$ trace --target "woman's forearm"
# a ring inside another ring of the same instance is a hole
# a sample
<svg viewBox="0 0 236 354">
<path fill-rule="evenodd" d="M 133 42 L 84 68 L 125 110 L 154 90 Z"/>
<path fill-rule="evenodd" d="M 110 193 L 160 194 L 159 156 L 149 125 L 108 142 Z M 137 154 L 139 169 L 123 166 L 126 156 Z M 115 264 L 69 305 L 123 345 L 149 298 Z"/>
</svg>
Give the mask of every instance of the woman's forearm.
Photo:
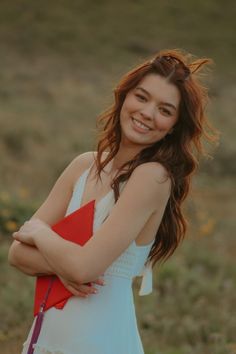
<svg viewBox="0 0 236 354">
<path fill-rule="evenodd" d="M 82 269 L 80 260 L 82 257 L 81 251 L 82 247 L 77 244 L 71 242 L 64 239 L 57 234 L 53 230 L 48 230 L 47 232 L 42 234 L 35 238 L 35 244 L 37 248 L 46 260 L 51 268 L 55 273 L 71 282 L 78 284 L 82 284 Z"/>
<path fill-rule="evenodd" d="M 55 274 L 55 273 L 37 248 L 25 244 L 17 241 L 14 241 L 10 248 L 8 256 L 8 260 L 10 264 L 18 269 L 24 273 L 28 275 L 34 276 L 45 275 Z"/>
</svg>

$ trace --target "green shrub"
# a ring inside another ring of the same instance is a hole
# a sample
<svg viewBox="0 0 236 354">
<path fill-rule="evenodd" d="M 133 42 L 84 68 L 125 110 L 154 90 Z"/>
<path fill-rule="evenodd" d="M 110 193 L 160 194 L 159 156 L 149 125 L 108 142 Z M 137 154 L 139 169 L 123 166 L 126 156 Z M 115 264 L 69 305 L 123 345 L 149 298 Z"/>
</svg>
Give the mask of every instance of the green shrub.
<svg viewBox="0 0 236 354">
<path fill-rule="evenodd" d="M 31 201 L 27 199 L 27 190 L 20 190 L 18 195 L 14 195 L 7 192 L 0 192 L 0 231 L 2 235 L 8 236 L 13 232 L 19 229 L 20 226 L 28 219 L 32 216 L 36 209 L 36 204 Z"/>
</svg>

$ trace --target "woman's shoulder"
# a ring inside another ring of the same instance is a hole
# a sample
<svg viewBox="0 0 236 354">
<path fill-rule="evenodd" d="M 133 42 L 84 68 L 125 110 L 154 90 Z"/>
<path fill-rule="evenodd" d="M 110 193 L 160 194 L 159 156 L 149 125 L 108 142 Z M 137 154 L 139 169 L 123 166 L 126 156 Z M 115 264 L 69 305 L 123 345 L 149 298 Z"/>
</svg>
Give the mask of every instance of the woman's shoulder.
<svg viewBox="0 0 236 354">
<path fill-rule="evenodd" d="M 68 167 L 71 169 L 73 176 L 74 183 L 77 180 L 78 178 L 86 169 L 90 167 L 91 163 L 92 164 L 96 157 L 97 153 L 93 151 L 88 151 L 77 155 L 70 163 Z"/>
<path fill-rule="evenodd" d="M 167 170 L 165 166 L 159 162 L 157 161 L 148 161 L 139 165 L 135 168 L 136 174 L 139 174 L 145 176 L 151 175 L 156 177 L 158 180 L 169 179 L 169 175 Z"/>
<path fill-rule="evenodd" d="M 77 168 L 82 168 L 82 169 L 87 167 L 93 162 L 96 157 L 97 153 L 96 151 L 88 151 L 77 155 L 73 160 L 72 162 L 76 165 L 79 167 Z"/>
<path fill-rule="evenodd" d="M 83 173 L 86 170 L 93 164 L 97 157 L 97 151 L 87 151 L 89 152 L 85 152 L 78 155 L 71 161 L 70 165 L 73 172 L 73 177 L 74 175 L 73 181 L 73 185 Z M 108 153 L 106 152 L 102 153 L 104 154 L 104 155 Z"/>
<path fill-rule="evenodd" d="M 98 152 L 96 151 L 87 151 L 89 152 L 85 152 L 78 155 L 71 161 L 80 168 L 85 169 L 83 168 L 87 168 L 96 160 Z M 109 153 L 107 152 L 103 152 L 102 156 L 106 157 L 105 156 Z"/>
</svg>

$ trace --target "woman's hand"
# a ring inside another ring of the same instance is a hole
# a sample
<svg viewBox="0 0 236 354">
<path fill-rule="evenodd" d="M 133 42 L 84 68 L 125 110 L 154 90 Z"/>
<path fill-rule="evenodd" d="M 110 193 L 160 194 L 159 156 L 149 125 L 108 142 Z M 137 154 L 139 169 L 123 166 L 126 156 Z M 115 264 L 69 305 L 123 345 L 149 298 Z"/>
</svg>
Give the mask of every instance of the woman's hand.
<svg viewBox="0 0 236 354">
<path fill-rule="evenodd" d="M 89 283 L 85 283 L 80 285 L 77 285 L 67 280 L 60 276 L 58 276 L 61 281 L 67 290 L 68 290 L 75 296 L 86 298 L 88 297 L 88 295 L 97 293 L 98 291 L 95 287 L 87 285 L 89 284 Z M 91 282 L 90 282 L 90 284 L 94 283 L 100 285 L 105 285 L 104 280 L 101 278 L 99 278 L 95 280 Z"/>
<path fill-rule="evenodd" d="M 14 239 L 29 245 L 34 246 L 35 246 L 35 238 L 36 236 L 49 231 L 49 229 L 52 233 L 52 231 L 49 225 L 39 219 L 35 218 L 32 219 L 28 221 L 27 221 L 21 226 L 19 230 L 13 233 L 12 235 Z"/>
</svg>

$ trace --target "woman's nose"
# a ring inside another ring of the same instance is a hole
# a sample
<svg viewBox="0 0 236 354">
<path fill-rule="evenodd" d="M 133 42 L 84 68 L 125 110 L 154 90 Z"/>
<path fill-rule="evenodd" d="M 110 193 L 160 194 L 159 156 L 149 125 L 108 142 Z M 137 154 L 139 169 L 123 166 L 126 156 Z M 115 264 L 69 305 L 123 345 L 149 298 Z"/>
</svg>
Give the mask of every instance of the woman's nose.
<svg viewBox="0 0 236 354">
<path fill-rule="evenodd" d="M 154 106 L 150 104 L 151 105 L 146 105 L 145 108 L 144 106 L 140 112 L 142 116 L 146 119 L 150 119 L 148 120 L 154 119 L 155 115 L 155 108 Z"/>
</svg>

